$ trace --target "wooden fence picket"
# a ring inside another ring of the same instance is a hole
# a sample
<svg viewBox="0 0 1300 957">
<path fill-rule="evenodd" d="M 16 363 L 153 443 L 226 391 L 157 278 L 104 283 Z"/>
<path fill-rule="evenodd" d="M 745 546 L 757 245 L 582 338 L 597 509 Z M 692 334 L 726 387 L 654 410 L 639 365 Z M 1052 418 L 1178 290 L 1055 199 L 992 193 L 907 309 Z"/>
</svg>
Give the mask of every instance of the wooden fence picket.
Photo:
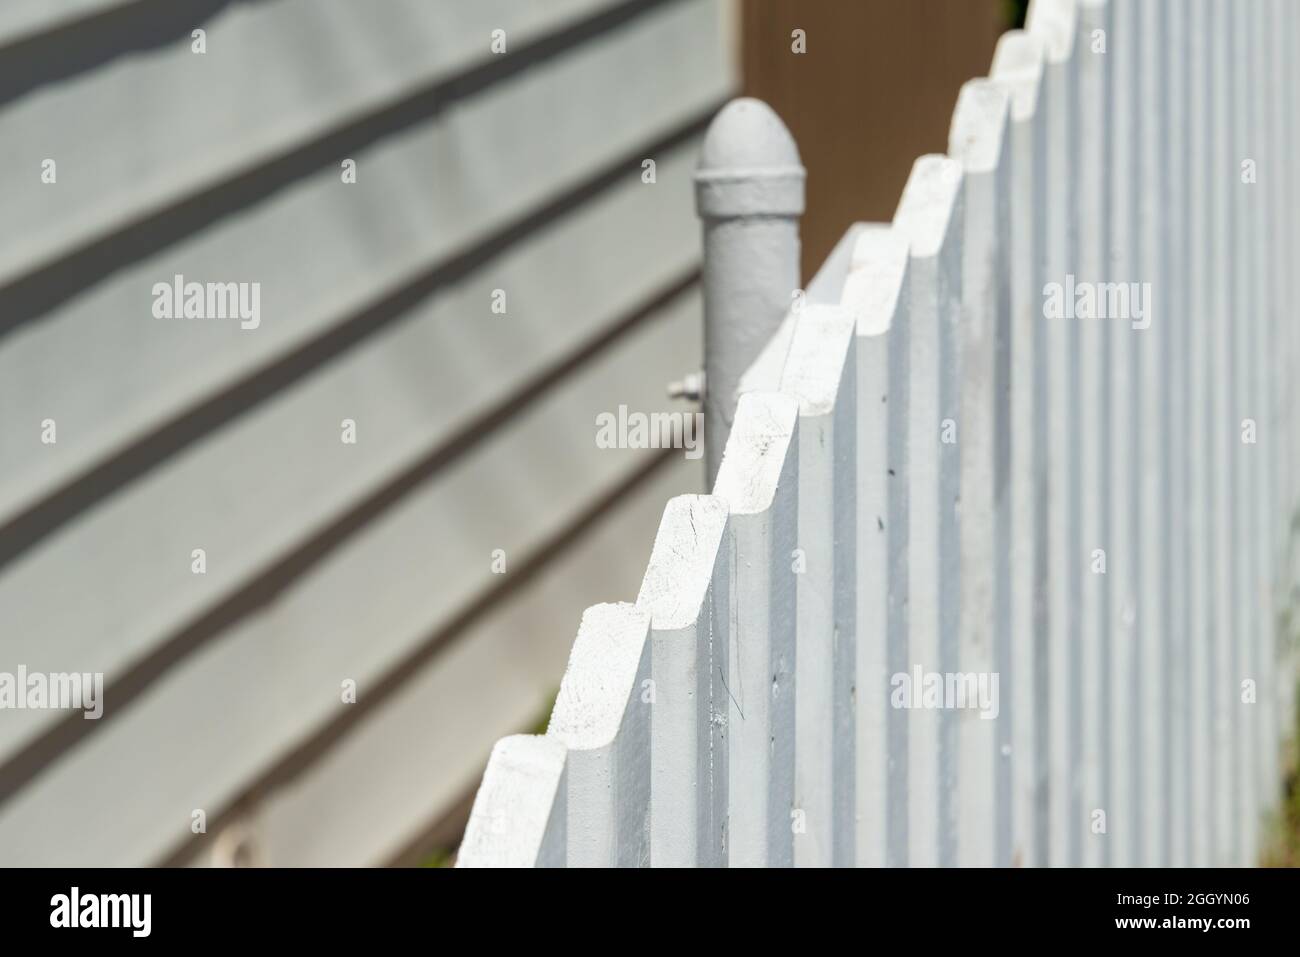
<svg viewBox="0 0 1300 957">
<path fill-rule="evenodd" d="M 1054 866 L 1075 866 L 1081 862 L 1084 811 L 1077 773 L 1082 764 L 1081 599 L 1085 563 L 1079 511 L 1080 460 L 1077 324 L 1064 322 L 1042 323 L 1047 377 L 1047 534 L 1046 555 L 1048 731 L 1046 862 Z M 1079 245 L 1077 209 L 1070 191 L 1048 188 L 1048 183 L 1078 183 L 1080 123 L 1078 106 L 1081 28 L 1076 0 L 1035 0 L 1027 19 L 1028 32 L 1043 44 L 1045 58 L 1041 102 L 1045 126 L 1044 242 L 1041 281 L 1035 288 L 1041 317 L 1047 282 L 1063 283 L 1077 260 Z"/>
<path fill-rule="evenodd" d="M 653 866 L 725 866 L 727 862 L 728 755 L 726 675 L 729 638 L 730 554 L 726 547 L 727 503 L 709 496 L 686 495 L 668 501 L 636 603 L 651 615 L 650 635 L 653 694 L 651 713 L 651 862 Z"/>
<path fill-rule="evenodd" d="M 584 612 L 546 733 L 568 749 L 567 794 L 567 864 L 571 867 L 648 867 L 650 856 L 650 701 L 646 695 L 650 679 L 649 613 L 628 603 L 594 605 Z"/>
<path fill-rule="evenodd" d="M 840 302 L 857 320 L 857 415 L 858 497 L 857 548 L 858 641 L 857 654 L 857 859 L 860 866 L 901 866 L 907 863 L 908 833 L 907 784 L 908 780 L 907 711 L 890 706 L 890 676 L 908 671 L 908 591 L 910 471 L 908 452 L 910 421 L 910 324 L 907 297 L 909 251 L 906 243 L 887 225 L 867 226 L 858 236 Z"/>
<path fill-rule="evenodd" d="M 1166 831 L 1163 863 L 1186 867 L 1190 850 L 1191 796 L 1191 711 L 1189 533 L 1189 375 L 1191 323 L 1191 296 L 1187 281 L 1175 282 L 1173 278 L 1190 276 L 1188 225 L 1190 149 L 1190 20 L 1188 4 L 1167 3 L 1165 35 L 1154 40 L 1166 47 L 1165 76 L 1168 109 L 1165 119 L 1163 150 L 1166 168 L 1153 170 L 1154 181 L 1164 190 L 1165 215 L 1162 235 L 1156 239 L 1163 251 L 1164 299 L 1163 345 L 1167 377 L 1165 403 L 1168 419 L 1156 426 L 1167 436 L 1166 461 L 1167 487 L 1155 490 L 1162 502 L 1166 557 L 1166 581 L 1164 593 L 1166 692 L 1164 714 L 1167 764 L 1165 790 L 1167 813 L 1157 803 L 1157 813 L 1164 814 Z"/>
<path fill-rule="evenodd" d="M 543 736 L 519 735 L 502 738 L 494 747 L 476 797 L 455 866 L 472 868 L 513 867 L 565 867 L 567 858 L 566 749 L 560 742 Z"/>
<path fill-rule="evenodd" d="M 1211 485 L 1212 447 L 1210 442 L 1211 414 L 1211 269 L 1188 272 L 1188 282 L 1192 284 L 1187 317 L 1189 386 L 1187 392 L 1189 454 L 1184 466 L 1188 479 L 1189 574 L 1186 595 L 1190 621 L 1187 657 L 1190 662 L 1188 716 L 1192 744 L 1190 751 L 1189 863 L 1205 866 L 1211 861 L 1215 762 L 1211 744 L 1215 715 L 1212 687 L 1213 585 L 1212 568 L 1213 542 Z M 1208 62 L 1211 40 L 1209 0 L 1196 0 L 1198 8 L 1190 23 L 1189 64 L 1202 64 L 1202 71 L 1189 74 L 1189 196 L 1206 196 L 1210 193 L 1211 171 L 1210 156 L 1214 141 L 1210 107 L 1211 74 L 1204 67 Z M 1188 206 L 1189 268 L 1213 255 L 1210 202 L 1193 202 Z"/>
<path fill-rule="evenodd" d="M 1038 102 L 1045 94 L 1045 46 L 1039 38 L 1025 31 L 1010 31 L 999 40 L 990 74 L 1010 98 L 1008 144 L 1010 169 L 1007 273 L 1010 323 L 1007 360 L 1009 415 L 1006 426 L 1010 444 L 1007 483 L 1002 495 L 1008 515 L 1007 562 L 1005 584 L 1010 681 L 1003 707 L 1010 715 L 999 736 L 999 748 L 1011 762 L 1007 809 L 1010 831 L 1005 863 L 1024 866 L 1047 864 L 1048 790 L 1048 622 L 1047 525 L 1049 512 L 1047 454 L 1049 418 L 1048 339 L 1042 321 L 1042 292 L 1047 231 L 1045 188 L 1047 152 L 1046 110 Z"/>
<path fill-rule="evenodd" d="M 1261 472 L 1259 568 L 1257 584 L 1263 603 L 1259 633 L 1258 664 L 1260 692 L 1260 713 L 1257 725 L 1257 745 L 1260 765 L 1259 808 L 1266 813 L 1279 783 L 1278 755 L 1274 746 L 1279 704 L 1276 646 L 1278 594 L 1272 571 L 1282 566 L 1286 527 L 1281 481 L 1288 412 L 1281 400 L 1282 378 L 1278 370 L 1285 369 L 1286 289 L 1282 282 L 1285 257 L 1284 214 L 1289 183 L 1284 183 L 1286 159 L 1285 146 L 1287 128 L 1283 32 L 1278 26 L 1284 15 L 1282 0 L 1267 0 L 1261 16 L 1265 67 L 1260 83 L 1266 106 L 1260 122 L 1266 144 L 1263 164 L 1275 171 L 1275 186 L 1280 196 L 1272 202 L 1261 202 L 1265 308 L 1260 313 L 1261 326 L 1256 345 L 1256 368 L 1265 377 L 1261 402 L 1264 407 L 1266 437 Z"/>
<path fill-rule="evenodd" d="M 1078 316 L 1072 308 L 1066 315 L 1078 368 L 1077 431 L 1081 468 L 1077 481 L 1081 547 L 1081 569 L 1077 586 L 1081 589 L 1081 633 L 1076 652 L 1081 686 L 1081 805 L 1071 824 L 1079 832 L 1081 863 L 1094 867 L 1109 864 L 1107 830 L 1115 814 L 1110 786 L 1112 692 L 1109 653 L 1111 646 L 1110 566 L 1117 552 L 1110 534 L 1111 458 L 1110 425 L 1111 368 L 1109 349 L 1110 324 Z M 1111 8 L 1098 0 L 1081 0 L 1076 52 L 1079 61 L 1079 169 L 1074 198 L 1078 218 L 1079 244 L 1072 272 L 1053 280 L 1064 283 L 1066 308 L 1088 301 L 1075 293 L 1078 283 L 1099 283 L 1106 277 L 1111 239 L 1111 158 L 1108 151 L 1116 121 L 1111 109 L 1112 44 L 1118 42 L 1113 35 Z M 1091 299 L 1096 309 L 1096 285 Z"/>
<path fill-rule="evenodd" d="M 794 866 L 796 666 L 796 582 L 792 564 L 798 543 L 798 401 L 782 394 L 755 392 L 741 395 L 713 493 L 727 503 L 731 516 L 726 544 L 734 558 L 730 598 L 730 637 L 726 689 L 728 696 L 730 827 L 729 862 L 731 866 Z"/>
<path fill-rule="evenodd" d="M 1137 796 L 1140 727 L 1136 705 L 1139 672 L 1138 651 L 1142 627 L 1137 595 L 1143 594 L 1141 554 L 1137 516 L 1141 409 L 1135 399 L 1137 392 L 1136 354 L 1139 334 L 1125 312 L 1132 312 L 1134 290 L 1128 284 L 1136 276 L 1139 206 L 1142 195 L 1137 148 L 1142 117 L 1138 105 L 1140 37 L 1136 6 L 1129 0 L 1110 0 L 1105 54 L 1093 57 L 1108 64 L 1109 150 L 1103 156 L 1109 209 L 1099 270 L 1083 278 L 1095 282 L 1100 318 L 1084 324 L 1097 330 L 1099 354 L 1095 397 L 1101 401 L 1100 440 L 1110 473 L 1100 479 L 1102 510 L 1098 547 L 1106 550 L 1106 574 L 1090 576 L 1100 590 L 1102 604 L 1095 623 L 1103 661 L 1101 713 L 1107 725 L 1101 744 L 1106 835 L 1091 841 L 1104 846 L 1103 859 L 1114 866 L 1136 866 Z M 1110 316 L 1108 307 L 1119 303 L 1102 294 L 1108 287 L 1129 289 L 1129 309 Z"/>
<path fill-rule="evenodd" d="M 1233 570 L 1233 535 L 1234 529 L 1232 419 L 1233 375 L 1231 329 L 1232 278 L 1240 264 L 1235 239 L 1234 194 L 1226 185 L 1235 181 L 1236 147 L 1232 134 L 1235 97 L 1232 53 L 1236 22 L 1235 13 L 1219 4 L 1211 4 L 1208 15 L 1211 31 L 1211 124 L 1212 136 L 1210 177 L 1212 256 L 1222 269 L 1211 271 L 1210 326 L 1211 370 L 1210 483 L 1212 586 L 1210 593 L 1213 598 L 1211 688 L 1214 718 L 1212 730 L 1213 772 L 1212 861 L 1221 866 L 1231 866 L 1236 860 L 1235 782 L 1237 778 L 1232 700 L 1233 678 L 1231 637 L 1237 600 Z"/>
<path fill-rule="evenodd" d="M 855 782 L 856 583 L 857 487 L 854 316 L 837 306 L 809 304 L 800 309 L 782 367 L 779 389 L 800 403 L 797 580 L 797 671 L 799 688 L 796 709 L 796 809 L 803 816 L 795 835 L 795 863 L 799 866 L 853 866 L 855 854 Z"/>
<path fill-rule="evenodd" d="M 1237 867 L 1254 858 L 1255 785 L 1251 728 L 1255 709 L 1243 702 L 1243 681 L 1253 672 L 1251 654 L 1259 602 L 1251 583 L 1253 576 L 1253 447 L 1248 444 L 1247 419 L 1253 416 L 1252 344 L 1254 319 L 1260 307 L 1253 267 L 1262 253 L 1255 240 L 1248 165 L 1258 144 L 1251 115 L 1261 92 L 1254 82 L 1253 67 L 1258 61 L 1252 26 L 1254 0 L 1248 0 L 1234 8 L 1229 57 L 1233 91 L 1230 103 L 1229 156 L 1223 171 L 1228 194 L 1236 258 L 1228 293 L 1233 306 L 1226 319 L 1225 339 L 1230 350 L 1231 380 L 1227 397 L 1226 441 L 1222 450 L 1229 472 L 1228 496 L 1232 587 L 1232 603 L 1227 641 L 1229 671 L 1223 678 L 1229 724 L 1227 744 L 1236 781 L 1232 791 L 1231 827 L 1233 854 L 1226 863 Z"/>
<path fill-rule="evenodd" d="M 925 673 L 949 673 L 957 671 L 957 606 L 960 596 L 960 552 L 957 509 L 960 469 L 955 435 L 959 416 L 957 332 L 961 299 L 962 174 L 959 162 L 937 154 L 916 160 L 893 224 L 909 245 L 910 263 L 907 293 L 911 328 L 909 462 L 912 483 L 909 519 L 909 660 L 906 675 L 912 682 Z M 955 863 L 955 728 L 949 716 L 940 710 L 908 710 L 909 864 L 927 866 Z M 913 698 L 921 689 L 910 688 Z"/>
<path fill-rule="evenodd" d="M 949 136 L 949 154 L 963 165 L 964 209 L 962 240 L 962 307 L 957 339 L 962 373 L 959 402 L 961 607 L 958 660 L 961 684 L 992 693 L 958 711 L 958 862 L 971 867 L 1010 863 L 1010 746 L 999 733 L 1015 720 L 1013 710 L 1002 720 L 1001 697 L 1010 695 L 1010 596 L 1009 585 L 1010 517 L 1007 497 L 1010 460 L 1010 274 L 1009 267 L 1011 158 L 1008 137 L 1010 96 L 991 80 L 970 80 L 960 91 Z"/>
</svg>

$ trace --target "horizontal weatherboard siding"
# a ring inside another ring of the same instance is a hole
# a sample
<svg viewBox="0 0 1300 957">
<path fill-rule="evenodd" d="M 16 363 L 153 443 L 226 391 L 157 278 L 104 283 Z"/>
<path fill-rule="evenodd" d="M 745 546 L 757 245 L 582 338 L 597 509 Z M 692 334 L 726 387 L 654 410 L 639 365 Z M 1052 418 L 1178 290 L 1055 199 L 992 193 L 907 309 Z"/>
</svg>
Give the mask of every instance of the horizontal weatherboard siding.
<svg viewBox="0 0 1300 957">
<path fill-rule="evenodd" d="M 340 710 L 340 680 L 350 676 L 362 691 L 402 656 L 409 654 L 482 590 L 493 587 L 492 549 L 504 549 L 507 560 L 524 555 L 582 515 L 603 493 L 643 467 L 658 450 L 601 450 L 595 443 L 596 416 L 624 404 L 636 409 L 664 408 L 663 385 L 683 363 L 699 362 L 699 294 L 691 292 L 530 406 L 507 427 L 398 502 L 275 597 L 274 601 L 182 660 L 131 705 L 104 719 L 86 741 L 0 806 L 0 836 L 13 863 L 49 860 L 49 828 L 78 835 L 59 844 L 68 860 L 124 865 L 147 851 L 147 860 L 168 850 L 189 825 L 161 814 L 178 801 L 221 807 L 249 780 Z M 100 782 L 95 790 L 84 789 L 86 779 Z"/>
<path fill-rule="evenodd" d="M 463 800 L 497 736 L 527 726 L 558 685 L 573 616 L 606 585 L 635 593 L 637 557 L 609 558 L 614 541 L 654 530 L 660 497 L 697 489 L 702 470 L 679 452 L 598 448 L 595 417 L 601 412 L 690 409 L 664 398 L 664 384 L 700 367 L 699 246 L 690 179 L 704 122 L 734 88 L 722 7 L 716 0 L 558 0 L 553 4 L 388 0 L 364 8 L 341 0 L 159 3 L 8 4 L 0 14 L 0 161 L 31 172 L 0 184 L 9 229 L 0 245 L 0 669 L 104 671 L 110 708 L 98 723 L 51 711 L 9 711 L 0 726 L 0 844 L 5 864 L 205 862 L 209 845 L 190 834 L 190 812 L 205 809 L 212 839 L 228 823 L 251 824 L 271 863 L 379 864 L 401 857 Z M 238 320 L 154 318 L 154 286 L 180 276 L 194 283 L 259 283 L 260 326 L 241 330 Z M 448 716 L 383 765 L 360 740 L 397 737 L 421 710 L 420 692 L 474 703 L 470 735 Z M 533 656 L 504 664 L 521 621 L 545 631 Z M 314 840 L 292 808 L 331 824 L 330 839 Z M 347 792 L 350 779 L 366 780 L 379 817 Z M 343 679 L 357 680 L 363 707 L 340 703 Z M 191 53 L 189 23 L 206 31 L 207 53 Z M 491 572 L 497 547 L 521 581 Z M 57 183 L 40 182 L 44 159 L 57 161 Z M 356 421 L 356 445 L 341 442 L 342 420 Z M 44 419 L 56 421 L 57 443 L 41 443 Z M 506 31 L 506 54 L 490 51 L 494 29 Z M 191 572 L 194 548 L 206 550 L 206 573 Z M 342 182 L 342 160 L 356 160 L 356 183 Z M 69 56 L 32 70 L 57 45 Z"/>
</svg>

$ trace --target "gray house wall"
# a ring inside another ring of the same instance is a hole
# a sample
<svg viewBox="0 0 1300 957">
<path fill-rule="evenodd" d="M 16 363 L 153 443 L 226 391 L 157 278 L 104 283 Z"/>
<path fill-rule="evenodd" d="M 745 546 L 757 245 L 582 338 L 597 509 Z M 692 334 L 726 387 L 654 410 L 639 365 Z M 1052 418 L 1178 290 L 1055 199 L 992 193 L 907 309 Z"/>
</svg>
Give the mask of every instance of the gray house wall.
<svg viewBox="0 0 1300 957">
<path fill-rule="evenodd" d="M 736 86 L 728 6 L 714 0 L 327 0 L 10 2 L 0 12 L 0 361 L 0 670 L 104 672 L 104 719 L 57 711 L 0 711 L 0 864 L 222 863 L 235 832 L 253 861 L 277 864 L 372 864 L 408 859 L 475 784 L 492 742 L 541 718 L 558 683 L 579 611 L 600 597 L 635 594 L 648 547 L 666 498 L 701 486 L 702 466 L 675 452 L 597 449 L 594 422 L 599 411 L 672 408 L 663 384 L 699 367 L 698 225 L 692 210 L 691 173 L 705 122 Z M 156 318 L 154 288 L 174 280 L 259 283 L 261 320 Z M 342 702 L 343 682 L 356 682 L 356 703 Z M 205 812 L 206 834 L 191 832 L 196 809 Z M 504 30 L 505 53 L 492 52 L 493 30 Z M 643 160 L 655 160 L 655 182 L 643 182 Z"/>
</svg>

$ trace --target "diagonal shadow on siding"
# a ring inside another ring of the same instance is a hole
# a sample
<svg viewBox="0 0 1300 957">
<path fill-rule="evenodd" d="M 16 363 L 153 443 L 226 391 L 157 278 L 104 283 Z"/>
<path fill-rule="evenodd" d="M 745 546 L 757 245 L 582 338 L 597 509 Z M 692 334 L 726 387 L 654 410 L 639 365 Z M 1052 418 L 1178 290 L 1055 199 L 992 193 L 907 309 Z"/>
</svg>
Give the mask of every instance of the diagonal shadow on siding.
<svg viewBox="0 0 1300 957">
<path fill-rule="evenodd" d="M 227 822 L 237 817 L 243 808 L 254 806 L 273 791 L 288 786 L 314 766 L 371 713 L 380 709 L 408 682 L 419 676 L 425 667 L 479 621 L 524 587 L 561 555 L 578 546 L 600 519 L 611 513 L 658 474 L 681 450 L 663 449 L 648 458 L 646 464 L 606 492 L 573 521 L 516 561 L 507 580 L 484 589 L 447 622 L 430 633 L 422 642 L 368 686 L 367 695 L 303 740 L 247 787 L 225 807 L 208 816 L 208 834 L 188 836 L 156 862 L 157 866 L 185 866 Z"/>
<path fill-rule="evenodd" d="M 538 374 L 494 407 L 462 426 L 448 439 L 434 446 L 421 460 L 394 477 L 266 568 L 256 570 L 236 591 L 154 647 L 147 656 L 111 681 L 104 694 L 114 702 L 113 715 L 118 715 L 180 661 L 246 617 L 273 603 L 281 593 L 388 509 L 432 478 L 437 472 L 484 441 L 558 383 L 632 331 L 661 314 L 664 309 L 699 283 L 699 270 L 691 270 L 634 308 L 571 354 Z M 80 712 L 72 712 L 56 721 L 0 766 L 0 807 L 64 753 L 113 719 L 108 713 L 98 721 L 84 721 Z"/>
<path fill-rule="evenodd" d="M 0 570 L 85 510 L 226 423 L 287 388 L 339 354 L 401 318 L 438 289 L 473 273 L 520 241 L 582 205 L 629 176 L 639 176 L 642 157 L 672 150 L 701 134 L 718 106 L 714 106 L 656 143 L 639 147 L 584 183 L 529 212 L 480 243 L 431 266 L 421 276 L 395 290 L 387 291 L 366 307 L 340 321 L 300 349 L 253 370 L 216 393 L 178 413 L 155 431 L 46 493 L 37 502 L 0 524 Z"/>
<path fill-rule="evenodd" d="M 120 57 L 188 41 L 194 29 L 202 26 L 226 8 L 236 4 L 265 3 L 269 0 L 136 0 L 128 5 L 118 6 L 65 21 L 0 46 L 0 107 L 39 87 L 63 81 L 98 68 Z"/>
<path fill-rule="evenodd" d="M 164 209 L 140 217 L 65 251 L 55 260 L 0 286 L 0 342 L 16 329 L 43 316 L 87 288 L 131 264 L 156 253 L 219 220 L 258 203 L 309 174 L 381 140 L 436 117 L 454 103 L 478 93 L 495 84 L 563 54 L 654 9 L 682 0 L 631 0 L 565 29 L 521 46 L 507 56 L 493 57 L 461 74 L 419 89 L 360 119 L 336 127 L 265 162 L 242 169 Z M 0 66 L 14 54 L 0 52 Z"/>
</svg>

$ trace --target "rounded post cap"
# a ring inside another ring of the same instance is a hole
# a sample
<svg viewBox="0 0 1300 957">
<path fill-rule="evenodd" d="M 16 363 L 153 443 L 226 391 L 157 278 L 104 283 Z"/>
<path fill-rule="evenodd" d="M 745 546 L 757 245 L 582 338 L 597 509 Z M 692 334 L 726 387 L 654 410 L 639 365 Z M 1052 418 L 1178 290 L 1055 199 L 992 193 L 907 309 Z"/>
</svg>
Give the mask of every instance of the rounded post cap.
<svg viewBox="0 0 1300 957">
<path fill-rule="evenodd" d="M 798 217 L 804 212 L 805 171 L 794 139 L 777 114 L 763 101 L 751 97 L 731 100 L 712 120 L 705 137 L 695 175 L 697 208 L 700 216 L 706 218 L 778 217 Z"/>
</svg>

